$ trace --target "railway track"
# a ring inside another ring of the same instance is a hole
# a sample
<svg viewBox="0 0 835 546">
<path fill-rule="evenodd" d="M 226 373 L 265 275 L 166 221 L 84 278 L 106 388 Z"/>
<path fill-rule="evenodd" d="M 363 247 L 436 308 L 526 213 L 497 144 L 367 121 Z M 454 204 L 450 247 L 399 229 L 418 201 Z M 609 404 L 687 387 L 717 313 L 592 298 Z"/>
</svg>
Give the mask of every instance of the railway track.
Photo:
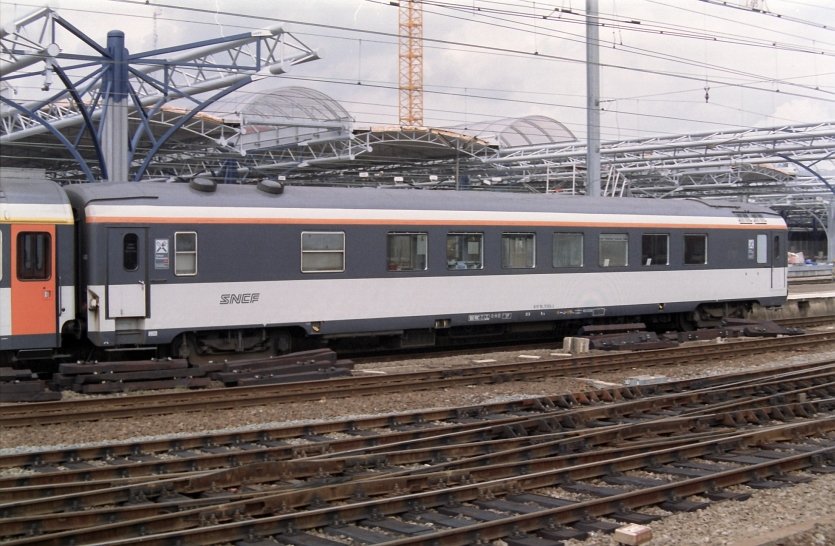
<svg viewBox="0 0 835 546">
<path fill-rule="evenodd" d="M 688 363 L 727 358 L 756 352 L 814 346 L 835 341 L 835 332 L 819 332 L 790 337 L 745 339 L 726 343 L 645 351 L 638 353 L 614 353 L 506 364 L 482 365 L 476 367 L 369 376 L 357 376 L 301 383 L 201 390 L 114 398 L 103 398 L 20 404 L 0 407 L 0 426 L 7 427 L 99 420 L 103 417 L 114 418 L 146 416 L 170 413 L 316 400 L 433 389 L 441 387 L 537 379 L 543 377 L 569 376 L 574 377 L 637 366 L 646 367 Z"/>
<path fill-rule="evenodd" d="M 95 542 L 153 544 L 211 544 L 272 538 L 281 544 L 333 545 L 346 538 L 362 542 L 396 544 L 467 544 L 500 538 L 510 544 L 551 544 L 595 530 L 611 530 L 627 522 L 648 523 L 661 512 L 692 510 L 711 502 L 745 497 L 726 488 L 747 482 L 752 487 L 778 487 L 809 480 L 814 472 L 835 472 L 835 362 L 823 361 L 787 367 L 781 372 L 752 372 L 642 387 L 602 389 L 594 392 L 476 407 L 466 407 L 264 431 L 261 438 L 240 438 L 226 445 L 203 436 L 174 440 L 186 444 L 147 444 L 125 457 L 115 455 L 129 445 L 29 454 L 28 462 L 5 457 L 2 466 L 23 466 L 27 474 L 0 482 L 0 497 L 13 500 L 0 504 L 0 524 L 10 544 L 81 544 Z M 86 466 L 90 474 L 49 468 L 43 463 Z M 113 466 L 115 476 L 93 475 L 96 467 Z M 165 456 L 176 463 L 165 467 Z"/>
<path fill-rule="evenodd" d="M 106 480 L 124 481 L 141 476 L 210 470 L 227 467 L 232 458 L 237 465 L 268 460 L 289 460 L 334 451 L 340 452 L 411 441 L 429 433 L 444 435 L 478 429 L 489 419 L 495 426 L 510 427 L 533 418 L 546 419 L 553 413 L 571 419 L 576 413 L 585 421 L 592 419 L 604 420 L 646 407 L 645 397 L 654 396 L 649 404 L 660 410 L 664 404 L 676 403 L 677 397 L 716 397 L 712 390 L 729 382 L 728 376 L 720 376 L 633 387 L 618 387 L 561 395 L 463 407 L 442 408 L 340 421 L 294 425 L 248 431 L 215 433 L 168 439 L 109 443 L 105 446 L 82 447 L 0 455 L 0 468 L 20 467 L 32 470 L 34 474 L 0 479 L 0 487 L 42 486 Z M 780 391 L 792 384 L 798 374 L 809 374 L 809 370 L 819 368 L 821 374 L 829 374 L 830 361 L 823 361 L 786 367 L 777 379 L 785 384 L 772 387 Z M 733 375 L 743 394 L 753 386 L 764 389 L 760 379 L 774 377 L 773 369 Z M 342 435 L 338 440 L 320 441 L 325 435 Z M 379 429 L 402 429 L 396 432 L 389 431 L 383 436 L 378 433 Z M 595 410 L 579 409 L 596 405 Z"/>
</svg>

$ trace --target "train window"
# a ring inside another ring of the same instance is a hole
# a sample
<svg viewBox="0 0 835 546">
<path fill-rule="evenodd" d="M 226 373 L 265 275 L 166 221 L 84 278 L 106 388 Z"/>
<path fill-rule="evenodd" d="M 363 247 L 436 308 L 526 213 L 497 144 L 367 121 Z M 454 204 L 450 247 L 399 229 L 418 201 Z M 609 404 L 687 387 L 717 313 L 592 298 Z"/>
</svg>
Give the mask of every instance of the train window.
<svg viewBox="0 0 835 546">
<path fill-rule="evenodd" d="M 345 268 L 345 232 L 301 232 L 301 266 L 302 272 L 342 272 Z"/>
<path fill-rule="evenodd" d="M 582 233 L 554 233 L 553 240 L 553 266 L 558 268 L 569 267 L 583 267 L 584 263 L 583 243 L 584 237 Z"/>
<path fill-rule="evenodd" d="M 123 268 L 127 271 L 137 271 L 139 264 L 139 239 L 137 234 L 133 233 L 127 233 L 123 238 Z"/>
<path fill-rule="evenodd" d="M 766 264 L 768 261 L 768 255 L 767 244 L 768 238 L 766 234 L 757 234 L 757 241 L 756 260 L 758 264 Z"/>
<path fill-rule="evenodd" d="M 51 276 L 51 261 L 52 257 L 51 240 L 51 234 L 43 232 L 20 232 L 17 237 L 17 279 L 22 280 L 48 280 Z"/>
<path fill-rule="evenodd" d="M 642 254 L 641 263 L 646 266 L 655 265 L 669 265 L 669 234 L 642 234 Z"/>
<path fill-rule="evenodd" d="M 501 237 L 502 265 L 503 268 L 531 268 L 535 267 L 535 233 L 503 233 Z"/>
<path fill-rule="evenodd" d="M 193 276 L 197 274 L 197 236 L 196 232 L 175 232 L 174 259 L 175 263 L 174 268 L 175 275 L 180 276 Z"/>
<path fill-rule="evenodd" d="M 479 233 L 448 233 L 447 238 L 447 259 L 448 269 L 483 269 L 483 234 Z"/>
<path fill-rule="evenodd" d="M 780 244 L 780 238 L 778 235 L 774 235 L 773 238 L 772 250 L 773 262 L 774 265 L 779 265 L 781 257 Z M 0 263 L 0 278 L 2 278 L 2 271 L 1 269 L 2 263 Z M 2 241 L 0 238 L 0 249 L 2 249 Z"/>
<path fill-rule="evenodd" d="M 427 269 L 427 233 L 395 233 L 393 232 L 388 234 L 387 246 L 387 266 L 389 271 L 414 271 Z"/>
<path fill-rule="evenodd" d="M 603 267 L 628 266 L 628 235 L 620 233 L 604 233 L 599 235 L 599 265 Z"/>
<path fill-rule="evenodd" d="M 707 235 L 703 234 L 684 234 L 684 264 L 689 265 L 702 265 L 707 264 Z"/>
</svg>

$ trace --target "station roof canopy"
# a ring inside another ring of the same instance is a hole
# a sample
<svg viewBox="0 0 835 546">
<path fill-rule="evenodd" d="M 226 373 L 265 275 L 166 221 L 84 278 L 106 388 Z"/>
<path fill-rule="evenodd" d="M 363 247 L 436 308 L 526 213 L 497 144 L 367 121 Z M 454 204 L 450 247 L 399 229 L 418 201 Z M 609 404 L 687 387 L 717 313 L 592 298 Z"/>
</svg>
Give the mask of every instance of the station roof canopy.
<svg viewBox="0 0 835 546">
<path fill-rule="evenodd" d="M 244 183 L 257 178 L 280 178 L 291 184 L 363 186 L 375 185 L 520 191 L 584 193 L 586 148 L 560 121 L 541 115 L 507 118 L 443 128 L 391 126 L 358 128 L 350 113 L 334 98 L 311 88 L 292 86 L 256 92 L 237 91 L 195 113 L 183 104 L 171 103 L 150 114 L 150 125 L 155 140 L 186 119 L 149 163 L 143 178 L 210 176 L 227 183 Z M 817 173 L 814 168 L 835 156 L 835 123 L 822 123 L 607 142 L 601 144 L 603 187 L 607 195 L 744 199 L 774 206 L 807 222 L 816 217 L 826 218 L 825 205 L 832 200 L 831 173 Z M 0 151 L 3 167 L 32 167 L 44 169 L 49 177 L 70 183 L 85 180 L 71 154 L 48 131 L 6 142 Z M 92 165 L 97 161 L 88 137 L 75 137 L 69 129 L 62 131 Z M 69 103 L 49 105 L 51 120 L 76 113 Z M 150 148 L 146 139 L 135 144 L 134 165 L 145 159 Z M 129 120 L 131 135 L 140 124 L 135 111 Z"/>
</svg>

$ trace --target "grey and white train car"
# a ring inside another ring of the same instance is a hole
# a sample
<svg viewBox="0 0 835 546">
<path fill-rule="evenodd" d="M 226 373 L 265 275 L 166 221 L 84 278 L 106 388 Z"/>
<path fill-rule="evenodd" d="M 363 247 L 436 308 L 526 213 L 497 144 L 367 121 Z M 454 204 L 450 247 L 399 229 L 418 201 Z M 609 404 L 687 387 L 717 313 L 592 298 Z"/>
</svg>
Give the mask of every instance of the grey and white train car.
<svg viewBox="0 0 835 546">
<path fill-rule="evenodd" d="M 56 183 L 0 179 L 0 363 L 5 363 L 9 354 L 31 357 L 50 356 L 61 344 L 61 330 L 75 323 L 76 313 L 75 306 L 73 257 L 74 239 L 72 210 L 64 192 Z"/>
<path fill-rule="evenodd" d="M 66 189 L 80 225 L 80 285 L 78 305 L 90 339 L 99 347 L 136 346 L 172 346 L 175 353 L 210 354 L 230 350 L 289 350 L 291 341 L 365 336 L 397 346 L 417 346 L 473 334 L 556 330 L 564 321 L 634 317 L 644 320 L 705 319 L 753 304 L 782 305 L 787 295 L 786 224 L 775 212 L 754 205 L 669 200 L 593 198 L 505 193 L 293 187 L 147 183 L 76 185 Z"/>
</svg>

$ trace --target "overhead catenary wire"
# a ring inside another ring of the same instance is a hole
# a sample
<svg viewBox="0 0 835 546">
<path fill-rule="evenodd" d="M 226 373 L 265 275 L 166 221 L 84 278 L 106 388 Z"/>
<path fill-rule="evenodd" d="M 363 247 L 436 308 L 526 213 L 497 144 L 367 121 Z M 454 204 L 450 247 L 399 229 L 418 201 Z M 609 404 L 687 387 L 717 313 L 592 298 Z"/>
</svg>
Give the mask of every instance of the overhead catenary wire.
<svg viewBox="0 0 835 546">
<path fill-rule="evenodd" d="M 428 39 L 428 47 L 446 51 L 465 51 L 557 62 L 583 63 L 582 60 L 540 52 L 536 55 L 523 49 L 512 49 L 461 41 L 439 40 Z M 501 95 L 511 90 L 494 89 L 473 93 L 477 86 L 467 85 L 468 92 L 446 92 L 444 87 L 426 84 L 426 93 L 438 96 L 461 96 L 479 100 L 493 100 L 521 105 L 538 104 L 562 108 L 578 108 L 564 103 L 543 101 L 515 100 Z M 710 78 L 712 89 L 717 89 L 723 86 L 747 89 L 758 92 L 775 93 L 774 89 L 769 87 L 774 78 L 748 74 L 730 69 L 734 77 Z M 356 35 L 363 36 L 362 40 L 371 43 L 370 35 L 378 37 L 377 43 L 387 43 L 382 39 L 391 39 L 388 45 L 394 45 L 395 34 L 366 29 L 301 21 L 289 21 L 295 24 L 320 29 L 330 29 L 347 35 L 339 38 L 357 41 Z M 702 89 L 705 82 L 704 73 L 689 74 L 606 63 L 605 67 L 656 76 L 696 82 L 693 89 Z M 214 9 L 188 8 L 157 2 L 149 3 L 126 0 L 114 0 L 123 4 L 149 5 L 155 9 L 168 8 L 194 13 L 206 12 L 214 18 L 219 15 L 249 19 L 254 19 L 254 15 Z M 832 94 L 832 90 L 825 87 L 816 90 L 806 85 L 807 93 L 789 92 L 784 86 L 779 92 L 781 96 L 821 101 L 830 101 L 813 93 Z M 611 108 L 609 111 L 665 119 L 675 119 L 683 121 L 697 121 L 683 116 L 656 116 L 651 113 L 629 112 Z M 344 85 L 338 78 L 319 77 L 316 81 Z M 258 16 L 261 27 L 267 21 L 278 21 L 282 19 Z M 670 90 L 653 96 L 669 96 L 687 91 Z M 635 97 L 605 97 L 610 101 L 622 101 Z M 544 35 L 548 30 L 545 25 L 537 25 L 537 32 Z M 393 85 L 384 84 L 375 86 L 383 90 L 395 89 Z M 168 16 L 164 18 L 173 21 L 194 22 L 188 19 L 178 19 Z M 368 87 L 372 87 L 371 82 L 356 82 Z M 552 97 L 567 96 L 571 95 L 553 93 Z M 681 60 L 673 55 L 669 60 Z M 525 7 L 524 13 L 530 14 L 530 10 Z M 694 66 L 703 67 L 697 61 Z M 482 2 L 489 5 L 497 2 Z M 252 28 L 248 25 L 240 28 Z M 787 80 L 780 80 L 781 85 Z"/>
</svg>

